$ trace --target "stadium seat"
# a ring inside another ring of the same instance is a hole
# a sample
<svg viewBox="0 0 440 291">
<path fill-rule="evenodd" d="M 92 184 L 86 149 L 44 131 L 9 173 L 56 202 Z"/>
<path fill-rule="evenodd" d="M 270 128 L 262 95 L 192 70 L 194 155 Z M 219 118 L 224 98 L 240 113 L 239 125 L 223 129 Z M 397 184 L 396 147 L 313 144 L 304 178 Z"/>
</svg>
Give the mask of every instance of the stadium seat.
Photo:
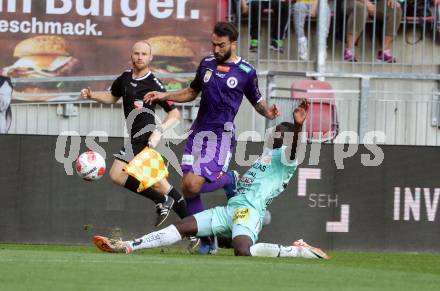
<svg viewBox="0 0 440 291">
<path fill-rule="evenodd" d="M 297 100 L 306 99 L 309 104 L 309 110 L 305 125 L 307 134 L 307 140 L 310 142 L 329 142 L 333 140 L 338 133 L 339 124 L 338 124 L 335 98 L 332 87 L 329 83 L 315 80 L 301 80 L 292 82 L 291 91 L 291 98 Z"/>
<path fill-rule="evenodd" d="M 218 21 L 228 21 L 228 10 L 229 4 L 228 0 L 217 0 L 217 5 L 219 14 L 218 15 Z"/>
</svg>

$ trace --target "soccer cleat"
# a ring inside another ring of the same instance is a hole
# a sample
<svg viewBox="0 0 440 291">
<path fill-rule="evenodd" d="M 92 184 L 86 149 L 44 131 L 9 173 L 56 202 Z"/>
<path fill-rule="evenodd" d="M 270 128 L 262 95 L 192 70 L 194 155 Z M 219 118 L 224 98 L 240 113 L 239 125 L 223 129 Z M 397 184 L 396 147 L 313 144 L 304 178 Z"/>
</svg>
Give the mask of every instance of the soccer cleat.
<svg viewBox="0 0 440 291">
<path fill-rule="evenodd" d="M 327 260 L 331 258 L 325 253 L 325 252 L 318 248 L 309 245 L 301 239 L 299 239 L 291 244 L 291 246 L 294 246 L 300 248 L 301 252 L 300 251 L 300 256 L 306 258 L 314 258 L 325 259 Z"/>
<path fill-rule="evenodd" d="M 201 241 L 200 238 L 194 236 L 190 236 L 189 238 L 190 242 L 188 246 L 189 247 L 187 247 L 190 252 L 195 251 L 199 246 Z"/>
<path fill-rule="evenodd" d="M 130 253 L 133 251 L 131 247 L 127 241 L 122 241 L 121 239 L 115 240 L 117 239 L 112 239 L 102 236 L 94 236 L 93 239 L 94 243 L 98 249 L 99 249 L 104 252 L 113 253 Z"/>
<path fill-rule="evenodd" d="M 397 61 L 390 53 L 385 50 L 386 51 L 378 51 L 377 57 L 377 61 L 379 62 L 392 63 L 396 63 Z"/>
<path fill-rule="evenodd" d="M 299 59 L 304 60 L 302 61 L 307 61 L 309 58 L 308 46 L 308 42 L 306 37 L 302 37 L 298 39 L 298 53 Z"/>
<path fill-rule="evenodd" d="M 231 177 L 231 183 L 228 184 L 223 187 L 224 190 L 228 200 L 236 195 L 238 186 L 239 178 L 239 174 L 237 171 L 233 170 L 232 171 L 228 171 L 225 173 Z"/>
<path fill-rule="evenodd" d="M 173 198 L 169 196 L 166 196 L 166 198 L 165 202 L 156 204 L 156 208 L 157 216 L 155 226 L 157 227 L 159 226 L 166 220 L 170 213 L 175 202 Z"/>
<path fill-rule="evenodd" d="M 249 51 L 252 52 L 257 52 L 258 50 L 258 40 L 256 39 L 252 39 L 250 40 L 250 44 Z"/>
<path fill-rule="evenodd" d="M 350 62 L 357 62 L 357 60 L 353 50 L 348 48 L 347 47 L 344 51 L 344 60 Z"/>
<path fill-rule="evenodd" d="M 198 254 L 201 255 L 206 255 L 210 254 L 213 255 L 217 253 L 218 251 L 218 244 L 216 236 L 210 236 L 212 237 L 207 237 L 201 238 L 201 244 L 198 250 Z"/>
<path fill-rule="evenodd" d="M 284 53 L 284 44 L 283 40 L 272 39 L 271 41 L 270 48 L 271 49 L 276 51 L 280 53 Z"/>
</svg>

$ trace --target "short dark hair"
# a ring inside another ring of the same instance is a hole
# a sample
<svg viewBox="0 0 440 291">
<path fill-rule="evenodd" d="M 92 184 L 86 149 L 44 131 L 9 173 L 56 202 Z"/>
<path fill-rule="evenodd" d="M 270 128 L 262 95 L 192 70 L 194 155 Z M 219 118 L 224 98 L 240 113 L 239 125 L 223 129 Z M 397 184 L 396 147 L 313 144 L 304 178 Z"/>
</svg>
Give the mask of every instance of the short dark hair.
<svg viewBox="0 0 440 291">
<path fill-rule="evenodd" d="M 277 131 L 286 132 L 293 132 L 295 131 L 295 127 L 293 123 L 287 122 L 283 122 L 279 124 L 278 123 L 277 128 L 276 126 Z"/>
<path fill-rule="evenodd" d="M 276 132 L 280 133 L 280 136 L 275 137 L 273 141 L 273 149 L 279 148 L 283 145 L 284 139 L 284 133 L 289 132 L 295 132 L 295 126 L 293 123 L 287 122 L 282 122 L 276 126 L 275 131 Z"/>
<path fill-rule="evenodd" d="M 227 22 L 217 22 L 214 28 L 213 33 L 221 37 L 228 36 L 230 42 L 231 41 L 232 42 L 237 41 L 239 35 L 237 29 L 234 24 Z"/>
</svg>

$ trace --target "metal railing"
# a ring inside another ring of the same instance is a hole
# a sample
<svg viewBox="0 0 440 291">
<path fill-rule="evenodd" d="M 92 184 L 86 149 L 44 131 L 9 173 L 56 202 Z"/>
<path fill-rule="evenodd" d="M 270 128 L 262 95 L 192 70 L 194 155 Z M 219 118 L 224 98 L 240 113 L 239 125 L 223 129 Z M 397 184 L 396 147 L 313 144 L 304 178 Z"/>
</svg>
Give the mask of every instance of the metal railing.
<svg viewBox="0 0 440 291">
<path fill-rule="evenodd" d="M 433 75 L 429 78 L 419 79 L 413 75 L 375 74 L 365 75 L 345 74 L 323 74 L 332 86 L 332 90 L 309 90 L 308 93 L 332 93 L 336 96 L 334 100 L 323 98 L 308 99 L 311 108 L 316 107 L 308 114 L 318 114 L 320 118 L 311 118 L 315 124 L 305 124 L 305 131 L 310 130 L 307 134 L 313 137 L 312 142 L 334 142 L 335 140 L 325 135 L 326 130 L 337 131 L 340 137 L 336 136 L 336 141 L 346 141 L 342 138 L 353 133 L 358 138 L 349 142 L 364 143 L 372 142 L 372 136 L 378 136 L 378 143 L 402 145 L 440 145 L 440 91 L 438 87 L 440 75 Z M 281 120 L 292 120 L 291 113 L 299 102 L 291 97 L 292 90 L 290 86 L 294 80 L 322 76 L 316 73 L 292 74 L 285 72 L 267 72 L 269 104 L 276 103 L 282 110 L 282 116 L 277 120 L 267 122 L 267 127 L 272 127 Z M 323 104 L 332 104 L 330 111 L 323 110 Z M 334 122 L 336 126 L 329 128 Z M 276 84 L 286 84 L 281 86 Z"/>
<path fill-rule="evenodd" d="M 229 19 L 238 25 L 240 35 L 239 54 L 254 63 L 259 70 L 337 72 L 389 72 L 437 73 L 440 62 L 440 2 L 428 0 L 417 0 L 416 3 L 424 1 L 426 8 L 422 14 L 398 1 L 401 8 L 391 8 L 382 0 L 372 0 L 376 5 L 376 13 L 369 13 L 366 4 L 356 8 L 353 4 L 359 2 L 351 0 L 320 1 L 315 13 L 310 13 L 312 1 L 250 0 L 245 12 L 240 0 L 228 0 Z M 282 30 L 283 51 L 275 48 L 272 41 L 278 39 L 278 30 Z M 388 53 L 395 58 L 395 62 L 385 62 L 390 60 Z M 387 54 L 378 56 L 379 52 L 385 50 Z M 348 53 L 353 53 L 355 57 L 348 58 Z M 285 23 L 285 27 L 277 29 Z M 385 19 L 382 14 L 388 15 Z M 308 54 L 304 53 L 306 47 Z"/>
<path fill-rule="evenodd" d="M 377 62 L 373 56 L 380 44 L 376 40 L 378 35 L 375 28 L 370 32 L 368 27 L 377 27 L 376 18 L 368 19 L 366 33 L 362 34 L 357 43 L 359 62 L 348 62 L 343 60 L 344 42 L 336 41 L 336 29 L 342 29 L 342 40 L 346 36 L 347 24 L 343 22 L 339 28 L 334 20 L 338 18 L 336 2 L 329 2 L 332 20 L 327 42 L 325 30 L 328 12 L 326 6 L 327 0 L 320 0 L 316 18 L 308 14 L 305 20 L 305 33 L 309 47 L 309 60 L 300 60 L 297 51 L 297 42 L 292 15 L 293 2 L 288 2 L 289 18 L 285 31 L 284 52 L 271 50 L 271 25 L 280 26 L 280 20 L 273 21 L 274 13 L 265 13 L 261 2 L 267 2 L 269 11 L 273 5 L 267 1 L 253 1 L 258 9 L 257 28 L 259 47 L 254 53 L 249 50 L 252 14 L 242 18 L 236 1 L 228 0 L 228 9 L 231 20 L 236 15 L 235 21 L 239 24 L 240 38 L 239 54 L 253 62 L 259 72 L 259 79 L 269 103 L 277 102 L 281 104 L 284 113 L 291 111 L 295 105 L 290 96 L 292 80 L 302 78 L 325 79 L 333 85 L 335 96 L 335 109 L 333 119 L 337 120 L 339 132 L 353 131 L 357 134 L 361 143 L 370 131 L 383 131 L 386 137 L 385 144 L 410 144 L 439 145 L 439 126 L 440 122 L 439 89 L 440 76 L 438 72 L 440 61 L 440 45 L 436 44 L 438 25 L 434 18 L 415 19 L 406 17 L 403 10 L 403 25 L 392 45 L 397 51 L 398 63 Z M 84 83 L 98 82 L 103 90 L 103 83 L 108 87 L 117 76 L 81 76 L 34 79 L 13 79 L 14 84 L 54 82 L 64 82 L 72 84 L 70 92 L 62 92 L 65 101 L 14 103 L 11 133 L 38 134 L 58 134 L 63 131 L 76 131 L 83 136 L 93 131 L 104 131 L 110 136 L 125 136 L 125 129 L 121 104 L 105 105 L 77 100 L 79 92 Z M 256 131 L 263 137 L 266 128 L 275 124 L 263 120 L 252 108 L 248 108 L 243 119 L 237 118 L 238 127 Z M 176 130 L 176 134 L 180 135 L 187 130 L 197 114 L 197 102 L 178 105 L 182 111 L 184 121 Z M 157 74 L 159 78 L 193 78 L 194 73 L 187 74 Z M 411 36 L 413 40 L 416 34 L 422 32 L 422 39 L 414 44 L 406 44 Z M 16 94 L 16 98 L 39 97 L 38 94 Z M 410 52 L 409 56 L 424 56 L 424 58 L 414 57 L 403 58 L 399 54 L 403 51 Z M 313 135 L 316 142 L 322 140 L 322 132 L 318 129 L 318 135 Z M 47 97 L 57 97 L 60 93 L 40 93 Z M 281 4 L 278 1 L 278 16 L 281 16 Z M 433 9 L 434 16 L 438 16 L 438 6 Z M 428 29 L 431 22 L 435 24 L 435 30 Z M 285 115 L 281 119 L 289 120 L 291 116 Z M 343 8 L 343 15 L 347 14 L 347 9 Z M 410 19 L 411 31 L 407 28 Z M 346 7 L 347 1 L 342 0 L 342 2 Z"/>
<path fill-rule="evenodd" d="M 12 124 L 9 133 L 16 134 L 32 134 L 57 135 L 69 132 L 74 132 L 80 135 L 86 135 L 91 134 L 100 135 L 104 135 L 112 137 L 124 137 L 128 136 L 125 122 L 123 109 L 121 103 L 111 104 L 103 104 L 92 101 L 77 101 L 73 102 L 65 101 L 58 101 L 54 102 L 34 102 L 16 103 L 12 104 Z M 197 113 L 199 99 L 189 103 L 176 105 L 182 114 L 182 121 L 171 131 L 165 132 L 165 137 L 170 138 L 180 138 L 189 128 Z M 166 114 L 162 109 L 156 108 L 156 114 L 162 121 Z"/>
<path fill-rule="evenodd" d="M 311 118 L 315 124 L 305 125 L 318 131 L 311 134 L 314 141 L 324 141 L 324 137 L 328 137 L 322 129 L 330 123 L 338 125 L 330 130 L 341 132 L 355 132 L 359 137 L 361 144 L 370 131 L 382 131 L 386 137 L 385 144 L 393 144 L 440 145 L 440 99 L 438 85 L 440 75 L 426 75 L 422 78 L 414 74 L 375 73 L 370 74 L 299 72 L 265 71 L 259 73 L 260 82 L 269 104 L 276 103 L 282 108 L 283 116 L 275 121 L 263 123 L 258 120 L 262 119 L 246 101 L 241 107 L 250 107 L 241 112 L 247 117 L 238 116 L 236 122 L 240 131 L 249 130 L 257 132 L 257 136 L 264 136 L 265 130 L 281 120 L 291 120 L 291 113 L 296 105 L 291 96 L 291 84 L 296 79 L 325 78 L 332 85 L 335 96 L 334 104 L 329 111 L 334 114 Z M 126 136 L 122 103 L 107 105 L 88 101 L 77 100 L 71 101 L 12 103 L 13 119 L 10 133 L 25 134 L 42 134 L 57 135 L 63 132 L 72 131 L 85 135 L 95 132 L 103 132 L 109 136 Z M 182 138 L 183 133 L 187 131 L 197 114 L 199 100 L 190 103 L 178 104 L 183 120 L 173 132 L 169 132 L 165 137 Z M 324 114 L 322 108 L 329 100 L 313 99 L 317 108 L 310 115 Z M 74 77 L 73 81 L 94 79 L 91 77 Z M 114 76 L 100 76 L 99 80 L 111 80 Z M 162 120 L 165 113 L 161 110 L 157 110 L 158 115 Z M 76 98 L 79 92 L 70 92 L 71 96 Z"/>
</svg>

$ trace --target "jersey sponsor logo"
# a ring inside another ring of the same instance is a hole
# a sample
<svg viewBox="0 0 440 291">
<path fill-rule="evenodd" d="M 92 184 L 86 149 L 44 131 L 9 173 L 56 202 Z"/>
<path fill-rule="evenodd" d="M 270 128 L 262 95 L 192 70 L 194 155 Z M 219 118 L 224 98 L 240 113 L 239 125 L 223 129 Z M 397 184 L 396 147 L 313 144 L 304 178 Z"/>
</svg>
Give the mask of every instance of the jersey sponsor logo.
<svg viewBox="0 0 440 291">
<path fill-rule="evenodd" d="M 137 83 L 130 82 L 130 85 L 134 87 L 137 87 Z"/>
<path fill-rule="evenodd" d="M 248 208 L 236 208 L 233 214 L 233 222 L 234 224 L 238 223 L 243 222 L 249 219 L 249 215 L 250 209 Z"/>
<path fill-rule="evenodd" d="M 210 80 L 212 73 L 212 71 L 211 70 L 207 70 L 205 73 L 203 80 L 205 84 L 206 83 Z"/>
<path fill-rule="evenodd" d="M 221 78 L 225 78 L 226 74 L 217 72 L 216 71 L 215 75 Z"/>
<path fill-rule="evenodd" d="M 194 163 L 194 157 L 191 155 L 183 155 L 182 158 L 182 165 L 188 165 L 192 166 Z"/>
<path fill-rule="evenodd" d="M 238 81 L 236 77 L 230 77 L 226 80 L 228 81 L 226 82 L 228 87 L 232 89 L 236 87 L 238 83 Z"/>
<path fill-rule="evenodd" d="M 243 64 L 240 64 L 239 67 L 241 70 L 249 74 L 251 72 L 251 68 Z"/>
<path fill-rule="evenodd" d="M 263 165 L 259 163 L 255 163 L 252 167 L 252 168 L 260 170 L 261 172 L 265 172 L 267 166 L 265 165 Z"/>
<path fill-rule="evenodd" d="M 216 69 L 219 71 L 223 72 L 227 72 L 226 73 L 230 71 L 230 67 L 228 66 L 218 65 Z"/>
</svg>

